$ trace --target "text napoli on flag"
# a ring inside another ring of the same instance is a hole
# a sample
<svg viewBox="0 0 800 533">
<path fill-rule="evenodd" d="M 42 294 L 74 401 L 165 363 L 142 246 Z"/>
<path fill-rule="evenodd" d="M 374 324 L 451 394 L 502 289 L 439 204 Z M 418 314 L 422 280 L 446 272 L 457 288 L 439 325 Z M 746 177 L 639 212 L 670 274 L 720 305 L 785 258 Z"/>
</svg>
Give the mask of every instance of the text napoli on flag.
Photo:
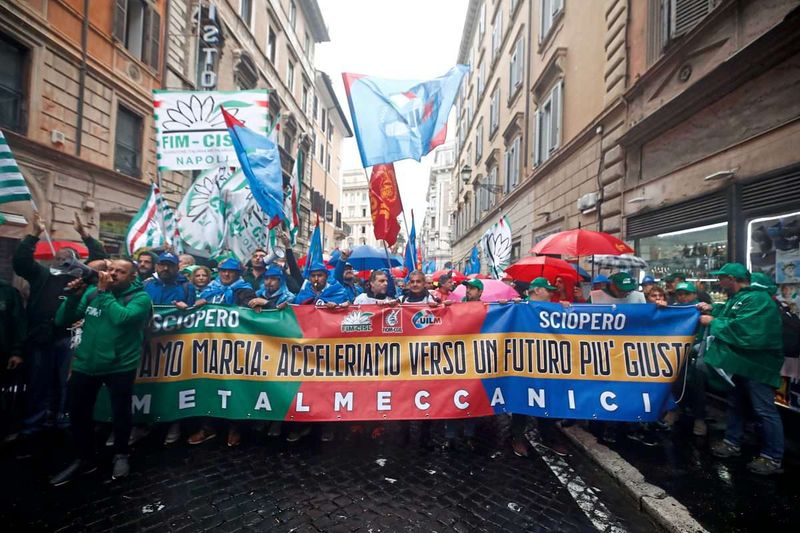
<svg viewBox="0 0 800 533">
<path fill-rule="evenodd" d="M 267 216 L 270 228 L 279 224 L 284 217 L 284 205 L 283 180 L 278 147 L 272 139 L 251 130 L 222 108 L 222 113 L 224 117 L 243 172 L 249 184 L 253 197 Z"/>
<path fill-rule="evenodd" d="M 430 80 L 392 80 L 351 73 L 343 73 L 344 84 L 363 167 L 407 159 L 418 160 L 445 141 L 448 116 L 464 75 L 469 71 L 466 65 L 457 65 L 443 76 Z"/>
<path fill-rule="evenodd" d="M 129 254 L 133 255 L 137 249 L 164 246 L 169 241 L 165 236 L 165 227 L 162 208 L 165 203 L 156 184 L 151 184 L 150 192 L 139 210 L 132 220 L 128 228 L 126 240 L 126 247 Z"/>
<path fill-rule="evenodd" d="M 412 222 L 408 240 L 405 250 L 404 259 L 404 266 L 408 271 L 409 273 L 416 270 L 416 261 L 417 257 L 416 246 L 416 235 L 413 209 L 411 213 Z"/>
<path fill-rule="evenodd" d="M 384 240 L 388 246 L 393 246 L 396 242 L 400 227 L 397 217 L 403 212 L 402 204 L 393 164 L 373 165 L 370 181 L 370 204 L 374 233 L 376 239 Z"/>
<path fill-rule="evenodd" d="M 5 203 L 17 201 L 26 201 L 31 200 L 31 193 L 22 175 L 15 159 L 12 154 L 6 139 L 0 130 L 0 203 Z"/>
</svg>

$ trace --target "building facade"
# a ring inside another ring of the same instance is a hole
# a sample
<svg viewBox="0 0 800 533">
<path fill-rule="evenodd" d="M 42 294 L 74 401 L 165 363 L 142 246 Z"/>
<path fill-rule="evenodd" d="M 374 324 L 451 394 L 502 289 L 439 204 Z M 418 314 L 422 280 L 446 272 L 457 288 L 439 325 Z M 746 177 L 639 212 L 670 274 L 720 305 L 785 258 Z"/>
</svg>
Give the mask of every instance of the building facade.
<svg viewBox="0 0 800 533">
<path fill-rule="evenodd" d="M 472 66 L 457 101 L 457 161 L 453 179 L 456 199 L 452 256 L 456 267 L 464 267 L 474 243 L 503 215 L 507 217 L 514 237 L 512 261 L 526 254 L 536 242 L 555 232 L 580 226 L 619 234 L 621 227 L 620 191 L 622 159 L 617 140 L 624 130 L 624 103 L 622 96 L 626 87 L 627 36 L 626 29 L 628 3 L 621 0 L 578 2 L 567 0 L 522 0 L 507 2 L 492 0 L 472 0 L 469 5 L 457 61 Z M 600 194 L 608 188 L 604 210 L 598 209 Z"/>
<path fill-rule="evenodd" d="M 437 269 L 446 268 L 446 264 L 452 261 L 451 244 L 451 220 L 454 210 L 454 192 L 452 187 L 453 173 L 455 161 L 455 143 L 450 142 L 436 148 L 433 154 L 433 163 L 430 171 L 428 187 L 426 194 L 427 209 L 425 213 L 418 244 L 424 247 L 424 261 L 435 260 Z"/>
<path fill-rule="evenodd" d="M 343 223 L 350 227 L 349 235 L 339 241 L 339 247 L 343 249 L 349 249 L 359 245 L 383 246 L 375 239 L 374 228 L 370 210 L 369 183 L 363 168 L 344 170 L 341 182 L 341 202 Z"/>
</svg>

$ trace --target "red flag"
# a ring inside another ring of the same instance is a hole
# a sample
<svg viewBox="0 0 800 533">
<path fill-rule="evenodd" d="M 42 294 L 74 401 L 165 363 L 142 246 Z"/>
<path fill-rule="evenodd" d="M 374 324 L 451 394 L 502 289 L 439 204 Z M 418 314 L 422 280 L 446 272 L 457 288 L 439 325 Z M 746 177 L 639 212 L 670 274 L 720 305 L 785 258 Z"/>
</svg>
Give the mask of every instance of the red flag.
<svg viewBox="0 0 800 533">
<path fill-rule="evenodd" d="M 370 181 L 370 202 L 375 238 L 384 240 L 388 246 L 393 246 L 396 242 L 400 227 L 397 218 L 403 210 L 393 165 L 393 163 L 373 165 Z"/>
</svg>

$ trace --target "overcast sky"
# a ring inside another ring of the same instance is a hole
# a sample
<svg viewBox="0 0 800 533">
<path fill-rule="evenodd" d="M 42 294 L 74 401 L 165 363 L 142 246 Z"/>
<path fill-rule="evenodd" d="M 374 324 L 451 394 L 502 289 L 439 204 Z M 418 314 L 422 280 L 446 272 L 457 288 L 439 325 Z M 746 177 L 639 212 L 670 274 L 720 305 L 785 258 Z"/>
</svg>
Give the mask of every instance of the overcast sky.
<svg viewBox="0 0 800 533">
<path fill-rule="evenodd" d="M 316 45 L 315 66 L 331 76 L 341 105 L 349 119 L 349 111 L 341 76 L 341 72 L 352 72 L 385 78 L 404 79 L 428 79 L 442 75 L 456 64 L 458 51 L 468 0 L 318 0 L 332 41 Z M 404 207 L 407 211 L 413 208 L 418 228 L 426 207 L 425 198 L 431 157 L 426 157 L 421 163 L 411 160 L 394 163 Z M 354 137 L 343 142 L 343 169 L 361 168 L 356 141 Z M 447 139 L 452 140 L 455 134 L 451 119 Z"/>
</svg>

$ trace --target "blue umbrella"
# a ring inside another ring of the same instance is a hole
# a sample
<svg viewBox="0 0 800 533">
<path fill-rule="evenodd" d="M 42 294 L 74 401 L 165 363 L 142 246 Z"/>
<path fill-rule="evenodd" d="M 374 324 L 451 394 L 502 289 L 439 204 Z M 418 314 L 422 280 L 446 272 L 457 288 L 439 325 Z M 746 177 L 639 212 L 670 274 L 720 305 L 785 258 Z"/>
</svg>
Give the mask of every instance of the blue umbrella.
<svg viewBox="0 0 800 533">
<path fill-rule="evenodd" d="M 579 275 L 585 280 L 591 280 L 591 276 L 589 275 L 587 271 L 575 263 L 570 263 L 573 268 L 575 268 Z"/>
<path fill-rule="evenodd" d="M 387 268 L 387 257 L 385 251 L 368 245 L 361 245 L 353 248 L 350 256 L 347 261 L 354 269 L 359 271 L 366 270 L 371 270 Z M 389 256 L 389 262 L 391 267 L 397 267 L 402 265 L 402 261 L 395 256 Z M 330 264 L 334 264 L 333 261 L 329 261 Z"/>
</svg>

